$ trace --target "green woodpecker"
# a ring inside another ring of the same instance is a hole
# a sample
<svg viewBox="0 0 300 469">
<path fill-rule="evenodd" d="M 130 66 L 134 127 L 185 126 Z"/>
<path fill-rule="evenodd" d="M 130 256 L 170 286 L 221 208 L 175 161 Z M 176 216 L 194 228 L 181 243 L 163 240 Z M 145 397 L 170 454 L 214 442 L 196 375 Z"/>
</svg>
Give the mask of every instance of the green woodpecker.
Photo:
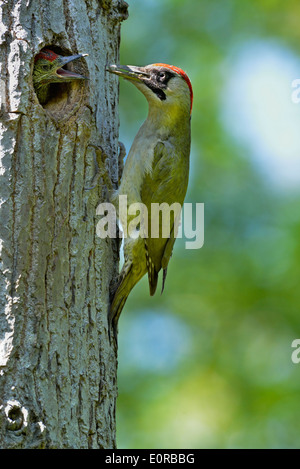
<svg viewBox="0 0 300 469">
<path fill-rule="evenodd" d="M 70 82 L 76 80 L 84 80 L 86 77 L 66 69 L 63 67 L 68 63 L 87 55 L 88 54 L 80 54 L 68 56 L 61 56 L 48 49 L 44 49 L 34 57 L 33 82 L 36 93 L 41 104 L 45 104 L 50 97 L 50 85 L 53 83 L 61 83 Z"/>
<path fill-rule="evenodd" d="M 148 230 L 148 236 L 141 233 L 137 238 L 124 237 L 124 264 L 113 295 L 109 317 L 109 322 L 113 329 L 116 338 L 118 320 L 129 293 L 139 280 L 147 273 L 149 283 L 150 295 L 154 295 L 156 290 L 159 272 L 163 268 L 162 292 L 164 287 L 168 264 L 171 257 L 176 235 L 176 215 L 171 216 L 170 237 L 163 237 L 161 231 L 158 237 L 151 236 L 150 228 L 154 211 L 153 204 L 159 204 L 166 203 L 170 206 L 175 203 L 182 205 L 186 194 L 189 174 L 190 136 L 190 126 L 193 95 L 191 83 L 186 73 L 178 67 L 160 63 L 156 63 L 142 67 L 114 65 L 110 65 L 107 70 L 133 83 L 144 95 L 148 102 L 149 109 L 147 118 L 137 133 L 126 160 L 120 185 L 113 197 L 113 201 L 118 211 L 119 205 L 119 196 L 127 196 L 127 207 L 134 203 L 143 204 L 147 209 L 146 213 Z M 118 215 L 123 231 L 127 229 L 132 218 L 119 210 Z"/>
</svg>

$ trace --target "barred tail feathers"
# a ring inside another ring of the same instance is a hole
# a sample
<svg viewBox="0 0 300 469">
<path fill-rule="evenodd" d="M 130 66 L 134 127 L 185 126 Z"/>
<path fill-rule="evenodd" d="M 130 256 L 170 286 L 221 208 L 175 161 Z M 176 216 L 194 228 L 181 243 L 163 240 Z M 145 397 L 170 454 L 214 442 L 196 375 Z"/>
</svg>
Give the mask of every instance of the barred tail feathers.
<svg viewBox="0 0 300 469">
<path fill-rule="evenodd" d="M 152 296 L 155 294 L 157 286 L 158 278 L 158 271 L 157 271 L 153 262 L 149 254 L 148 246 L 146 241 L 146 239 L 144 243 L 145 249 L 146 263 L 148 275 L 148 279 L 150 295 Z"/>
</svg>

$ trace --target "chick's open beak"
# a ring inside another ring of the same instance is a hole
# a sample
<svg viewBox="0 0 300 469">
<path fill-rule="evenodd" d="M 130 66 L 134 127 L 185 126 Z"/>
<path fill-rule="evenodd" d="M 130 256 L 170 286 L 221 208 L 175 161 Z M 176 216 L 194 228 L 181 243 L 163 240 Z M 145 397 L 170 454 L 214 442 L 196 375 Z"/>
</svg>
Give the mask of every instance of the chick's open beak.
<svg viewBox="0 0 300 469">
<path fill-rule="evenodd" d="M 57 66 L 56 73 L 63 78 L 74 79 L 86 79 L 88 78 L 77 73 L 71 71 L 64 68 L 63 67 L 67 64 L 82 57 L 89 55 L 87 54 L 75 54 L 77 55 L 65 56 L 60 56 L 57 60 Z"/>
</svg>

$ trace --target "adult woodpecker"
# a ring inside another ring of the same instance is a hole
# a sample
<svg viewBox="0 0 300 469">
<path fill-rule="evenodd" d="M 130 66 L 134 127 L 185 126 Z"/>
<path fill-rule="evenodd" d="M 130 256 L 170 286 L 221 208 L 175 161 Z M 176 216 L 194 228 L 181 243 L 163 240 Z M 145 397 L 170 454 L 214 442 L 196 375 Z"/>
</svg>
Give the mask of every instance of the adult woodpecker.
<svg viewBox="0 0 300 469">
<path fill-rule="evenodd" d="M 144 67 L 111 65 L 106 70 L 132 82 L 145 96 L 149 104 L 148 116 L 136 135 L 126 160 L 120 185 L 113 197 L 113 201 L 118 211 L 118 196 L 127 195 L 127 206 L 134 203 L 141 203 L 146 206 L 148 213 L 148 229 L 151 225 L 152 203 L 159 204 L 166 203 L 170 205 L 176 202 L 182 206 L 187 189 L 189 173 L 190 138 L 190 126 L 193 95 L 191 83 L 186 73 L 178 67 L 160 63 L 155 63 Z M 176 221 L 174 215 L 171 219 L 170 238 L 160 236 L 155 238 L 149 233 L 149 237 L 124 238 L 124 264 L 118 280 L 112 301 L 109 317 L 109 322 L 113 329 L 116 338 L 118 320 L 130 291 L 143 276 L 148 273 L 150 295 L 154 295 L 157 285 L 159 271 L 163 268 L 162 292 L 164 287 L 168 264 L 171 257 L 176 235 L 174 226 Z M 125 217 L 124 213 L 118 213 L 121 225 L 129 224 L 132 217 Z"/>
<path fill-rule="evenodd" d="M 62 56 L 57 54 L 51 50 L 47 49 L 44 49 L 34 57 L 33 82 L 36 93 L 41 104 L 45 104 L 48 100 L 50 96 L 50 85 L 53 83 L 61 83 L 70 82 L 76 80 L 84 80 L 86 77 L 66 69 L 63 67 L 67 64 L 88 54 L 79 54 L 68 56 Z"/>
</svg>

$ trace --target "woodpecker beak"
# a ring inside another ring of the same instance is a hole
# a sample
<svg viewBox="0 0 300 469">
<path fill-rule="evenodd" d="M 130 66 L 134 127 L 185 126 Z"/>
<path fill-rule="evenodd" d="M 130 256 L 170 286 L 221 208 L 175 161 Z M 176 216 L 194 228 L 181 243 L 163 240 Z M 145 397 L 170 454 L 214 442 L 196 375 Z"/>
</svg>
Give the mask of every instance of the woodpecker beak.
<svg viewBox="0 0 300 469">
<path fill-rule="evenodd" d="M 82 57 L 84 57 L 88 55 L 89 54 L 75 54 L 77 55 L 65 56 L 59 56 L 56 61 L 57 62 L 57 66 L 56 73 L 57 75 L 64 79 L 68 79 L 68 81 L 69 81 L 73 79 L 79 80 L 77 79 L 87 79 L 86 77 L 79 74 L 63 68 L 65 65 L 69 63 Z"/>
<path fill-rule="evenodd" d="M 106 69 L 108 72 L 112 73 L 131 81 L 137 81 L 142 82 L 150 78 L 150 74 L 144 71 L 146 70 L 142 67 L 119 65 L 111 64 L 113 65 L 109 65 Z"/>
</svg>

